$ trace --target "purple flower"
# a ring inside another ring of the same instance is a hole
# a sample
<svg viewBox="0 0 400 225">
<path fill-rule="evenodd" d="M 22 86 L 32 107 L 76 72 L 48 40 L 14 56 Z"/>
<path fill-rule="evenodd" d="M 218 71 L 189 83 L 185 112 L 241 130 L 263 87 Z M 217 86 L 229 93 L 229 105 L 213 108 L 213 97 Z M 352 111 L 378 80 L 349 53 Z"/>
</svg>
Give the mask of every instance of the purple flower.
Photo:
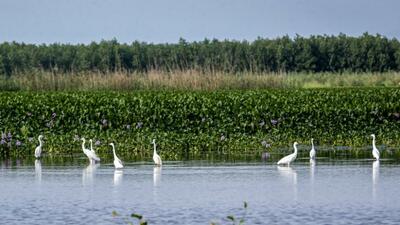
<svg viewBox="0 0 400 225">
<path fill-rule="evenodd" d="M 277 125 L 278 124 L 278 120 L 272 119 L 271 122 L 272 125 Z"/>
<path fill-rule="evenodd" d="M 137 129 L 138 127 L 138 129 L 142 127 L 143 125 L 143 123 L 142 122 L 138 122 L 136 126 Z"/>
<path fill-rule="evenodd" d="M 57 115 L 54 111 L 52 114 L 52 119 L 54 119 Z"/>
<path fill-rule="evenodd" d="M 30 142 L 34 141 L 33 140 L 33 137 L 29 137 L 28 140 Z"/>
<path fill-rule="evenodd" d="M 7 137 L 10 141 L 12 139 L 12 135 L 9 131 Z"/>
<path fill-rule="evenodd" d="M 95 146 L 99 146 L 101 143 L 98 139 L 95 143 Z"/>
<path fill-rule="evenodd" d="M 3 139 L 1 139 L 0 143 L 1 145 L 6 144 L 6 141 Z"/>
<path fill-rule="evenodd" d="M 18 140 L 16 142 L 16 146 L 21 146 L 22 144 L 22 142 Z"/>
</svg>

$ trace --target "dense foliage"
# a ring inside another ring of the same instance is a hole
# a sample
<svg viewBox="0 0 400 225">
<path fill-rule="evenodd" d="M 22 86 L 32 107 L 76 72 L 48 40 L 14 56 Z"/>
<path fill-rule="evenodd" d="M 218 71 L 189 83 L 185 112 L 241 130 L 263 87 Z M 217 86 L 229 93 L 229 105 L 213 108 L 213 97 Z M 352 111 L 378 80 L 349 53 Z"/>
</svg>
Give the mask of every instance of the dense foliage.
<svg viewBox="0 0 400 225">
<path fill-rule="evenodd" d="M 45 149 L 47 153 L 66 153 L 81 152 L 79 137 L 93 138 L 100 152 L 110 152 L 109 142 L 114 141 L 119 152 L 123 152 L 140 157 L 149 157 L 152 152 L 151 139 L 156 138 L 162 156 L 171 159 L 183 157 L 193 154 L 198 155 L 213 153 L 232 153 L 251 154 L 265 150 L 262 145 L 271 144 L 273 149 L 280 145 L 288 148 L 294 140 L 309 146 L 309 138 L 314 137 L 320 145 L 352 145 L 365 146 L 371 143 L 369 134 L 374 133 L 378 136 L 378 144 L 392 145 L 399 144 L 400 114 L 400 89 L 392 88 L 372 89 L 282 90 L 247 91 L 193 92 L 153 91 L 133 92 L 85 92 L 81 93 L 63 92 L 56 93 L 4 92 L 0 93 L 0 129 L 3 133 L 0 146 L 3 153 L 12 152 L 32 154 L 38 134 L 45 134 Z"/>
<path fill-rule="evenodd" d="M 130 44 L 122 44 L 114 40 L 85 45 L 81 44 L 76 45 L 64 44 L 37 45 L 20 43 L 0 43 L 0 74 L 9 75 L 34 71 L 67 72 L 82 72 L 86 71 L 107 73 L 115 71 L 144 72 L 151 70 L 173 71 L 178 70 L 197 70 L 207 72 L 221 71 L 230 73 L 243 72 L 338 72 L 346 71 L 357 72 L 369 72 L 400 71 L 400 42 L 396 39 L 391 39 L 378 35 L 365 34 L 359 37 L 350 37 L 342 34 L 338 36 L 312 36 L 308 38 L 298 36 L 292 39 L 287 36 L 274 39 L 264 39 L 260 38 L 252 42 L 242 41 L 229 41 L 207 40 L 189 43 L 182 39 L 177 44 L 153 44 L 138 42 L 134 42 Z"/>
</svg>

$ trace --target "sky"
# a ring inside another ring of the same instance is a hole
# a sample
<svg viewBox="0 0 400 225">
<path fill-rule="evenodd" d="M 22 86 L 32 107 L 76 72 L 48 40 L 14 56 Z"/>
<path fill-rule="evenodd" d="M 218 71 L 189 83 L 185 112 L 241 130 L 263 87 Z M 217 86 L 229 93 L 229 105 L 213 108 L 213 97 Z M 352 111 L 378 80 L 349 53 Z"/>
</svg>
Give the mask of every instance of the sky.
<svg viewBox="0 0 400 225">
<path fill-rule="evenodd" d="M 160 43 L 175 43 L 181 37 L 189 41 L 199 41 L 205 38 L 214 39 L 246 40 L 251 41 L 258 37 L 269 38 L 274 38 L 285 35 L 294 36 L 298 34 L 302 36 L 317 35 L 335 35 L 342 33 L 352 36 L 358 36 L 366 32 L 373 34 L 379 33 L 390 38 L 400 39 L 400 0 L 394 0 L 144 0 L 140 1 L 134 0 L 0 0 L 0 42 L 13 41 L 38 44 L 43 43 L 89 43 L 93 41 L 109 40 L 115 38 L 120 42 L 130 43 L 136 40 L 145 42 Z"/>
</svg>

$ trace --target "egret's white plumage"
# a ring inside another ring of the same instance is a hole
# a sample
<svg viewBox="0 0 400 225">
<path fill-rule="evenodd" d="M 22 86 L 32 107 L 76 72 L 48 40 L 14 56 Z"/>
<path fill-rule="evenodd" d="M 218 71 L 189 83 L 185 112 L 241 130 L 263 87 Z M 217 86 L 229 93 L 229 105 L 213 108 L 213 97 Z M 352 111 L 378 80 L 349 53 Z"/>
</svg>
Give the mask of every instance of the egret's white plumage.
<svg viewBox="0 0 400 225">
<path fill-rule="evenodd" d="M 93 159 L 96 161 L 100 161 L 100 159 L 95 152 L 93 148 L 93 143 L 92 139 L 89 139 L 90 145 L 90 150 L 94 155 Z"/>
<path fill-rule="evenodd" d="M 378 149 L 376 148 L 375 139 L 375 135 L 373 134 L 371 134 L 372 139 L 373 137 L 372 147 L 373 145 L 372 153 L 373 157 L 377 160 L 381 159 L 380 158 L 380 153 Z"/>
<path fill-rule="evenodd" d="M 39 158 L 41 157 L 42 149 L 42 140 L 41 140 L 43 137 L 43 135 L 39 135 L 38 139 L 39 141 L 39 146 L 36 147 L 35 152 L 35 158 Z"/>
<path fill-rule="evenodd" d="M 88 158 L 90 163 L 92 164 L 96 162 L 96 161 L 100 161 L 100 160 L 95 153 L 90 150 L 85 148 L 85 138 L 81 138 L 82 142 L 82 149 L 84 153 Z"/>
<path fill-rule="evenodd" d="M 293 145 L 294 149 L 294 153 L 293 153 L 289 155 L 284 157 L 277 162 L 278 165 L 285 164 L 291 165 L 289 164 L 294 161 L 296 159 L 297 155 L 297 144 L 299 143 L 295 142 L 294 143 Z"/>
<path fill-rule="evenodd" d="M 110 147 L 111 145 L 112 147 L 114 158 L 114 165 L 116 169 L 120 169 L 124 167 L 123 166 L 122 162 L 117 156 L 115 152 L 115 148 L 113 143 L 110 143 Z"/>
<path fill-rule="evenodd" d="M 162 161 L 160 156 L 157 154 L 156 149 L 156 145 L 155 140 L 154 138 L 152 144 L 154 145 L 153 158 L 154 163 L 158 166 L 161 166 L 162 165 Z"/>
<path fill-rule="evenodd" d="M 313 159 L 314 160 L 316 156 L 316 151 L 314 147 L 313 141 L 313 137 L 311 140 L 312 147 L 309 154 L 310 155 L 310 159 Z"/>
</svg>

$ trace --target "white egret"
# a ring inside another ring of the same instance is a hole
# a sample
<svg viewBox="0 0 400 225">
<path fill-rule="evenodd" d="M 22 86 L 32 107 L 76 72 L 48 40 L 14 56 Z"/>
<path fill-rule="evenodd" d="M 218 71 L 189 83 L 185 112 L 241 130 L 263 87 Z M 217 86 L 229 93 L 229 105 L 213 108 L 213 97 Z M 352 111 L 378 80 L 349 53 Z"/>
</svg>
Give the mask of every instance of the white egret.
<svg viewBox="0 0 400 225">
<path fill-rule="evenodd" d="M 95 152 L 93 148 L 93 140 L 91 139 L 89 139 L 90 145 L 90 151 L 93 153 L 95 157 L 94 156 L 95 161 L 100 161 L 100 159 Z"/>
<path fill-rule="evenodd" d="M 117 156 L 115 152 L 115 148 L 113 143 L 108 144 L 111 146 L 112 146 L 113 153 L 114 157 L 114 165 L 116 169 L 120 169 L 124 167 L 123 166 L 122 162 Z"/>
<path fill-rule="evenodd" d="M 158 166 L 161 166 L 162 165 L 162 161 L 160 156 L 157 154 L 156 150 L 156 146 L 155 139 L 153 139 L 152 144 L 154 145 L 153 158 L 154 163 Z"/>
<path fill-rule="evenodd" d="M 316 156 L 316 151 L 314 147 L 313 140 L 313 138 L 311 138 L 311 141 L 312 147 L 309 154 L 310 155 L 310 159 L 313 159 L 314 160 Z"/>
<path fill-rule="evenodd" d="M 377 160 L 381 159 L 380 158 L 380 153 L 378 149 L 376 148 L 375 141 L 375 135 L 373 134 L 371 134 L 372 139 L 373 137 L 372 147 L 373 145 L 372 153 L 373 157 Z"/>
<path fill-rule="evenodd" d="M 96 162 L 94 161 L 100 161 L 100 160 L 95 153 L 94 153 L 90 150 L 85 148 L 85 138 L 81 138 L 82 142 L 82 149 L 84 153 L 88 158 L 91 165 L 92 164 Z"/>
<path fill-rule="evenodd" d="M 36 147 L 35 152 L 35 158 L 39 158 L 41 157 L 42 149 L 42 140 L 41 140 L 43 137 L 43 135 L 39 135 L 38 139 L 39 141 L 39 146 Z"/>
<path fill-rule="evenodd" d="M 290 165 L 291 161 L 292 162 L 296 159 L 297 155 L 297 147 L 296 147 L 298 143 L 296 142 L 295 141 L 293 145 L 294 149 L 294 153 L 293 153 L 289 155 L 284 157 L 277 162 L 278 165 L 285 164 Z"/>
</svg>

